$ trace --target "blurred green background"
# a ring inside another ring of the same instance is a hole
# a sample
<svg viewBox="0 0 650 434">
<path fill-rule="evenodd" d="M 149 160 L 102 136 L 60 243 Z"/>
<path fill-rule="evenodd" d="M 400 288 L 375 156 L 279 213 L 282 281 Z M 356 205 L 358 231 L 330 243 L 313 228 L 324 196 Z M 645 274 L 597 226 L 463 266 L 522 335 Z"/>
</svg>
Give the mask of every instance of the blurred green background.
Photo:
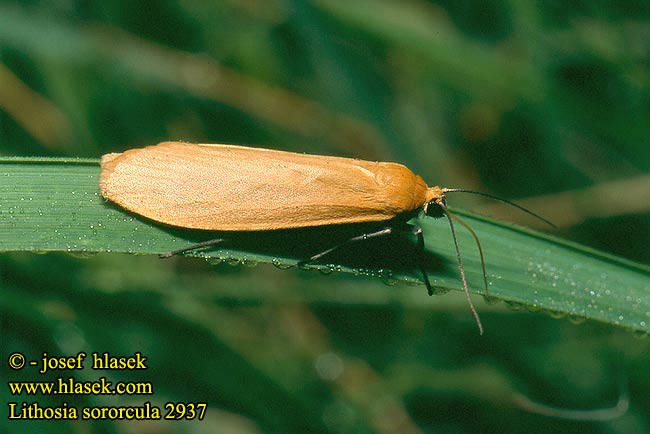
<svg viewBox="0 0 650 434">
<path fill-rule="evenodd" d="M 91 157 L 170 139 L 208 143 L 241 143 L 293 151 L 402 162 L 432 184 L 481 190 L 514 199 L 556 222 L 560 236 L 639 262 L 650 263 L 650 7 L 649 3 L 475 1 L 266 0 L 99 2 L 66 0 L 0 3 L 0 154 L 5 155 L 73 156 Z M 650 431 L 649 340 L 600 324 L 580 323 L 478 302 L 487 333 L 480 338 L 460 292 L 436 297 L 436 303 L 419 304 L 415 292 L 425 297 L 423 287 L 385 286 L 379 280 L 259 266 L 251 268 L 184 258 L 169 260 L 106 253 L 88 258 L 14 253 L 0 256 L 1 374 L 3 381 L 35 377 L 10 371 L 4 361 L 9 353 L 72 355 L 84 350 L 129 355 L 139 350 L 149 358 L 147 372 L 112 373 L 111 381 L 153 381 L 155 396 L 69 398 L 71 405 L 140 405 L 147 400 L 161 407 L 167 401 L 208 401 L 206 420 L 179 422 L 54 422 L 57 433 L 278 433 L 561 432 L 638 433 Z M 621 384 L 629 385 L 630 409 L 625 415 L 605 421 L 565 421 L 524 411 L 519 395 L 560 408 L 602 408 L 615 406 Z M 8 400 L 56 404 L 60 398 L 13 398 L 2 386 L 2 432 L 52 432 L 52 422 L 5 421 Z M 520 214 L 479 200 L 454 196 L 453 205 L 534 227 L 537 223 Z M 79 380 L 97 380 L 97 375 L 86 369 L 78 374 Z M 347 298 L 327 290 L 344 288 Z"/>
</svg>

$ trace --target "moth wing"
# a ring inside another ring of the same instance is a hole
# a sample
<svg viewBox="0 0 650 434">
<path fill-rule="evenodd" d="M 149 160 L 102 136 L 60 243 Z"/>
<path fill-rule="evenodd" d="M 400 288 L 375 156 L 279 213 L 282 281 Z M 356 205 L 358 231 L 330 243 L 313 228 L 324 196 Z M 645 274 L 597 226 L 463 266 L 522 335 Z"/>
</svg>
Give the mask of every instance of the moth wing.
<svg viewBox="0 0 650 434">
<path fill-rule="evenodd" d="M 389 220 L 399 214 L 419 207 L 423 204 L 427 187 L 423 180 L 404 166 L 393 163 L 380 163 L 337 157 L 318 156 L 230 145 L 197 145 L 179 142 L 164 142 L 155 146 L 129 150 L 119 154 L 107 154 L 101 158 L 100 190 L 104 197 L 137 214 L 168 225 L 197 229 L 229 231 L 269 230 L 325 225 Z"/>
</svg>

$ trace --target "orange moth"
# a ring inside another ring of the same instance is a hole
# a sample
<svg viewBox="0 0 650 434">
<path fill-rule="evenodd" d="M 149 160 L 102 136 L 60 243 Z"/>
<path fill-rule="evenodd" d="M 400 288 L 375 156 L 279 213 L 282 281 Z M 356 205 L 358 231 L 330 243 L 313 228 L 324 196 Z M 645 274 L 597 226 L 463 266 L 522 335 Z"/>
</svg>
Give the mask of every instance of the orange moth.
<svg viewBox="0 0 650 434">
<path fill-rule="evenodd" d="M 361 235 L 301 262 L 312 262 L 346 244 L 399 231 L 409 231 L 417 236 L 419 249 L 425 248 L 421 229 L 406 222 L 422 211 L 429 217 L 448 217 L 456 249 L 462 283 L 471 309 L 481 332 L 483 328 L 470 297 L 452 219 L 469 229 L 478 241 L 473 231 L 449 212 L 445 200 L 445 193 L 461 191 L 492 196 L 460 189 L 447 189 L 436 186 L 428 187 L 423 179 L 401 164 L 366 161 L 348 158 L 309 155 L 265 149 L 221 144 L 192 144 L 180 142 L 164 142 L 157 145 L 104 155 L 101 159 L 100 188 L 102 196 L 128 210 L 160 223 L 183 228 L 219 231 L 259 231 L 371 222 L 386 222 L 386 227 L 378 231 Z M 224 239 L 215 239 L 161 255 L 165 257 L 185 251 L 216 244 Z M 423 265 L 421 269 L 429 295 L 433 292 Z"/>
</svg>

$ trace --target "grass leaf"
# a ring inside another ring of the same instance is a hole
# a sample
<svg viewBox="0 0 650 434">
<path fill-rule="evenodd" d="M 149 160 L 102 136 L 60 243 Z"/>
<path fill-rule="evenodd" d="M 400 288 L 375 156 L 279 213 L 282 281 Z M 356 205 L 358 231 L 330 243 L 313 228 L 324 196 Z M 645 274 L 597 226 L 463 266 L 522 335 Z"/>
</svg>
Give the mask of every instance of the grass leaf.
<svg viewBox="0 0 650 434">
<path fill-rule="evenodd" d="M 0 165 L 0 251 L 124 252 L 142 254 L 156 254 L 172 250 L 214 236 L 209 233 L 170 228 L 149 222 L 120 209 L 102 198 L 98 190 L 98 165 L 96 160 L 2 157 Z M 491 299 L 503 300 L 514 306 L 524 305 L 531 310 L 540 310 L 577 319 L 591 319 L 643 332 L 650 331 L 650 268 L 642 266 L 546 235 L 458 211 L 479 236 L 485 253 Z M 276 265 L 295 265 L 296 261 L 305 257 L 295 245 L 283 246 L 271 234 L 266 248 L 261 248 L 267 235 L 258 233 L 247 239 L 245 235 L 233 242 L 206 252 L 194 253 L 207 257 L 230 261 L 272 263 Z M 422 218 L 415 222 L 424 229 L 427 252 L 433 264 L 429 271 L 434 286 L 441 290 L 461 290 L 455 255 L 449 230 L 444 219 Z M 359 274 L 379 275 L 385 279 L 415 283 L 419 276 L 407 267 L 375 263 L 371 256 L 370 262 L 362 267 L 346 260 L 343 265 L 319 265 L 315 267 Z M 470 286 L 479 293 L 483 292 L 482 272 L 474 240 L 459 227 L 459 239 Z M 295 243 L 302 245 L 307 232 L 308 238 L 321 237 L 321 231 L 292 231 Z M 400 250 L 387 257 L 394 262 L 405 251 Z M 322 239 L 322 245 L 328 245 L 328 239 Z M 305 251 L 314 248 L 308 245 Z"/>
</svg>

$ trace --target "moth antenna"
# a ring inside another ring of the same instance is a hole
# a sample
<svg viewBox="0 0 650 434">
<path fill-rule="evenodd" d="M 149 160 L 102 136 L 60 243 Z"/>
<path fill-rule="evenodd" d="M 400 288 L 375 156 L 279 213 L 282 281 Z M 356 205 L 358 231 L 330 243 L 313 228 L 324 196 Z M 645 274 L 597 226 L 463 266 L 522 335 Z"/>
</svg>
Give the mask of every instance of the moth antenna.
<svg viewBox="0 0 650 434">
<path fill-rule="evenodd" d="M 477 324 L 479 329 L 480 335 L 483 335 L 484 330 L 479 316 L 477 311 L 472 301 L 469 291 L 468 286 L 465 275 L 462 260 L 454 226 L 452 217 L 451 217 L 448 209 L 445 204 L 440 203 L 441 208 L 448 220 L 450 227 L 455 248 L 457 254 L 457 258 L 462 282 L 464 291 L 468 301 L 469 306 Z"/>
<path fill-rule="evenodd" d="M 485 284 L 486 296 L 489 296 L 489 290 L 486 270 L 483 252 L 482 249 L 479 238 L 473 229 L 458 217 L 452 213 L 448 213 L 448 215 L 461 225 L 468 230 L 475 240 L 477 245 L 481 261 L 482 270 Z"/>
<path fill-rule="evenodd" d="M 442 188 L 443 193 L 454 192 L 460 192 L 472 194 L 481 196 L 489 198 L 509 205 L 519 209 L 524 212 L 536 218 L 554 228 L 557 229 L 559 228 L 554 224 L 545 218 L 524 207 L 513 202 L 495 195 L 490 194 L 482 192 L 470 190 L 459 188 Z"/>
</svg>

